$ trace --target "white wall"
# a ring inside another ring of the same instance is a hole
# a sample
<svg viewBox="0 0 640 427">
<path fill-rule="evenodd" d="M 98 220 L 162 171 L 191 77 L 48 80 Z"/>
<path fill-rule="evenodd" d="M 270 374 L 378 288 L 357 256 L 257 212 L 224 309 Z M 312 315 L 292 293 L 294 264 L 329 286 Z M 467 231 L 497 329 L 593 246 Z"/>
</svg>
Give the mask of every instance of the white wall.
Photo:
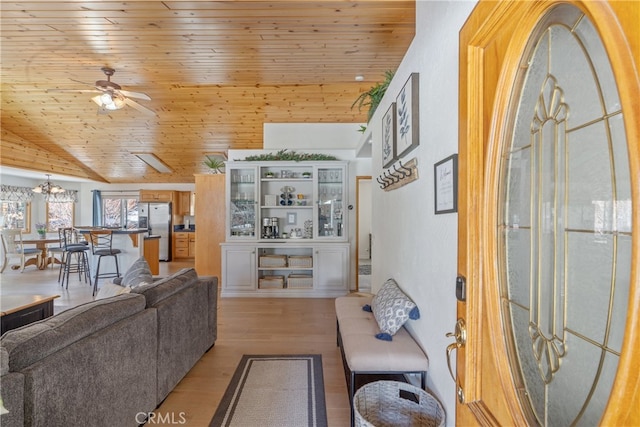
<svg viewBox="0 0 640 427">
<path fill-rule="evenodd" d="M 416 36 L 369 125 L 373 138 L 372 154 L 373 198 L 372 288 L 375 293 L 387 278 L 393 277 L 419 307 L 422 316 L 418 321 L 408 321 L 408 328 L 425 350 L 429 358 L 428 388 L 442 401 L 447 414 L 447 425 L 455 426 L 455 386 L 448 372 L 445 349 L 452 340 L 444 335 L 453 330 L 456 317 L 455 283 L 457 256 L 457 214 L 434 215 L 433 164 L 458 151 L 458 39 L 459 31 L 475 5 L 475 1 L 418 1 L 416 5 Z M 381 164 L 381 119 L 412 72 L 419 73 L 419 89 L 420 145 L 405 157 L 404 161 L 417 158 L 420 179 L 396 190 L 385 192 L 376 185 L 375 178 L 383 172 Z"/>
<path fill-rule="evenodd" d="M 265 150 L 280 149 L 285 149 L 306 152 L 310 147 L 326 149 L 335 149 L 339 150 L 348 149 L 355 149 L 361 134 L 358 132 L 360 128 L 360 124 L 347 123 L 265 123 L 263 126 L 263 146 Z"/>
</svg>

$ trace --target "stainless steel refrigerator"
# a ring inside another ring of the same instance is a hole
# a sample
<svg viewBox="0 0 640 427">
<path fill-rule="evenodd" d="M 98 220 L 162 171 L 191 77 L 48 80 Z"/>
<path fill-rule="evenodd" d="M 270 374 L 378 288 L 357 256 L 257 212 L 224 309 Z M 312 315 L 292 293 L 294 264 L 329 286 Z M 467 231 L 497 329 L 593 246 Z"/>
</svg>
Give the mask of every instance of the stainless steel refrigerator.
<svg viewBox="0 0 640 427">
<path fill-rule="evenodd" d="M 171 203 L 141 203 L 139 206 L 139 219 L 146 218 L 149 235 L 160 235 L 159 248 L 159 261 L 171 261 Z"/>
</svg>

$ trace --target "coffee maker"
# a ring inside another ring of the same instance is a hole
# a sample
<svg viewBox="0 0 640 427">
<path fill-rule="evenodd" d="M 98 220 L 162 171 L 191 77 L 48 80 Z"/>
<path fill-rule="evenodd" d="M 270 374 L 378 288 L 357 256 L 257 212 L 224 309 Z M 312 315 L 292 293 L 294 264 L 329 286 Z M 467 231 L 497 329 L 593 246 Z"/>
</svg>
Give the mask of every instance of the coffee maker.
<svg viewBox="0 0 640 427">
<path fill-rule="evenodd" d="M 279 238 L 279 230 L 278 217 L 266 217 L 268 218 L 263 218 L 262 237 L 269 239 L 274 239 Z"/>
</svg>

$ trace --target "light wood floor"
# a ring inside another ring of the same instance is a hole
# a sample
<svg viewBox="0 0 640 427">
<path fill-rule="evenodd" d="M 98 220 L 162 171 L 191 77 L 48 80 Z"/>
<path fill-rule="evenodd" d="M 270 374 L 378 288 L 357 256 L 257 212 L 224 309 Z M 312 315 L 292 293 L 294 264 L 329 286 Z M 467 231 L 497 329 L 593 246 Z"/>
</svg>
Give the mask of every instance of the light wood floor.
<svg viewBox="0 0 640 427">
<path fill-rule="evenodd" d="M 329 426 L 341 427 L 349 425 L 350 412 L 345 380 L 339 350 L 336 346 L 334 299 L 250 298 L 218 298 L 218 336 L 215 346 L 203 356 L 160 406 L 157 410 L 155 422 L 147 425 L 177 425 L 184 417 L 187 426 L 208 426 L 210 421 L 243 354 L 322 354 L 328 422 Z M 63 289 L 57 282 L 58 274 L 57 269 L 40 271 L 28 266 L 23 273 L 7 269 L 0 277 L 0 295 L 23 294 L 61 295 L 55 301 L 54 312 L 58 313 L 76 305 L 92 300 L 92 290 L 88 285 L 74 277 L 70 280 L 68 289 Z M 194 264 L 187 262 L 160 263 L 160 274 L 165 275 Z"/>
</svg>

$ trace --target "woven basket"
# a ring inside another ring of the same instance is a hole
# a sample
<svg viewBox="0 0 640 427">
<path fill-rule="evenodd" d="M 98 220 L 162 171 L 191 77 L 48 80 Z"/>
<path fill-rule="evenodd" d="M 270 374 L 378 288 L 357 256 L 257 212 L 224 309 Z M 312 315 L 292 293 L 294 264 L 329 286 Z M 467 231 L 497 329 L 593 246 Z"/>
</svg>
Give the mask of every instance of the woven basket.
<svg viewBox="0 0 640 427">
<path fill-rule="evenodd" d="M 289 256 L 288 257 L 288 263 L 289 267 L 296 268 L 312 268 L 313 264 L 312 263 L 312 257 L 310 256 L 301 256 L 291 255 Z"/>
<path fill-rule="evenodd" d="M 363 386 L 355 393 L 353 402 L 354 408 L 354 419 L 356 427 L 415 427 L 419 426 L 440 427 L 445 425 L 445 415 L 443 407 L 432 395 L 421 389 L 410 384 L 393 381 L 377 381 Z"/>
<path fill-rule="evenodd" d="M 259 278 L 259 289 L 280 289 L 284 288 L 284 276 L 267 276 L 269 277 Z"/>
<path fill-rule="evenodd" d="M 287 287 L 293 289 L 304 289 L 313 287 L 313 276 L 304 274 L 289 274 L 287 281 Z"/>
<path fill-rule="evenodd" d="M 259 257 L 259 263 L 260 267 L 266 268 L 270 268 L 287 267 L 287 257 L 284 255 L 263 255 Z"/>
</svg>

